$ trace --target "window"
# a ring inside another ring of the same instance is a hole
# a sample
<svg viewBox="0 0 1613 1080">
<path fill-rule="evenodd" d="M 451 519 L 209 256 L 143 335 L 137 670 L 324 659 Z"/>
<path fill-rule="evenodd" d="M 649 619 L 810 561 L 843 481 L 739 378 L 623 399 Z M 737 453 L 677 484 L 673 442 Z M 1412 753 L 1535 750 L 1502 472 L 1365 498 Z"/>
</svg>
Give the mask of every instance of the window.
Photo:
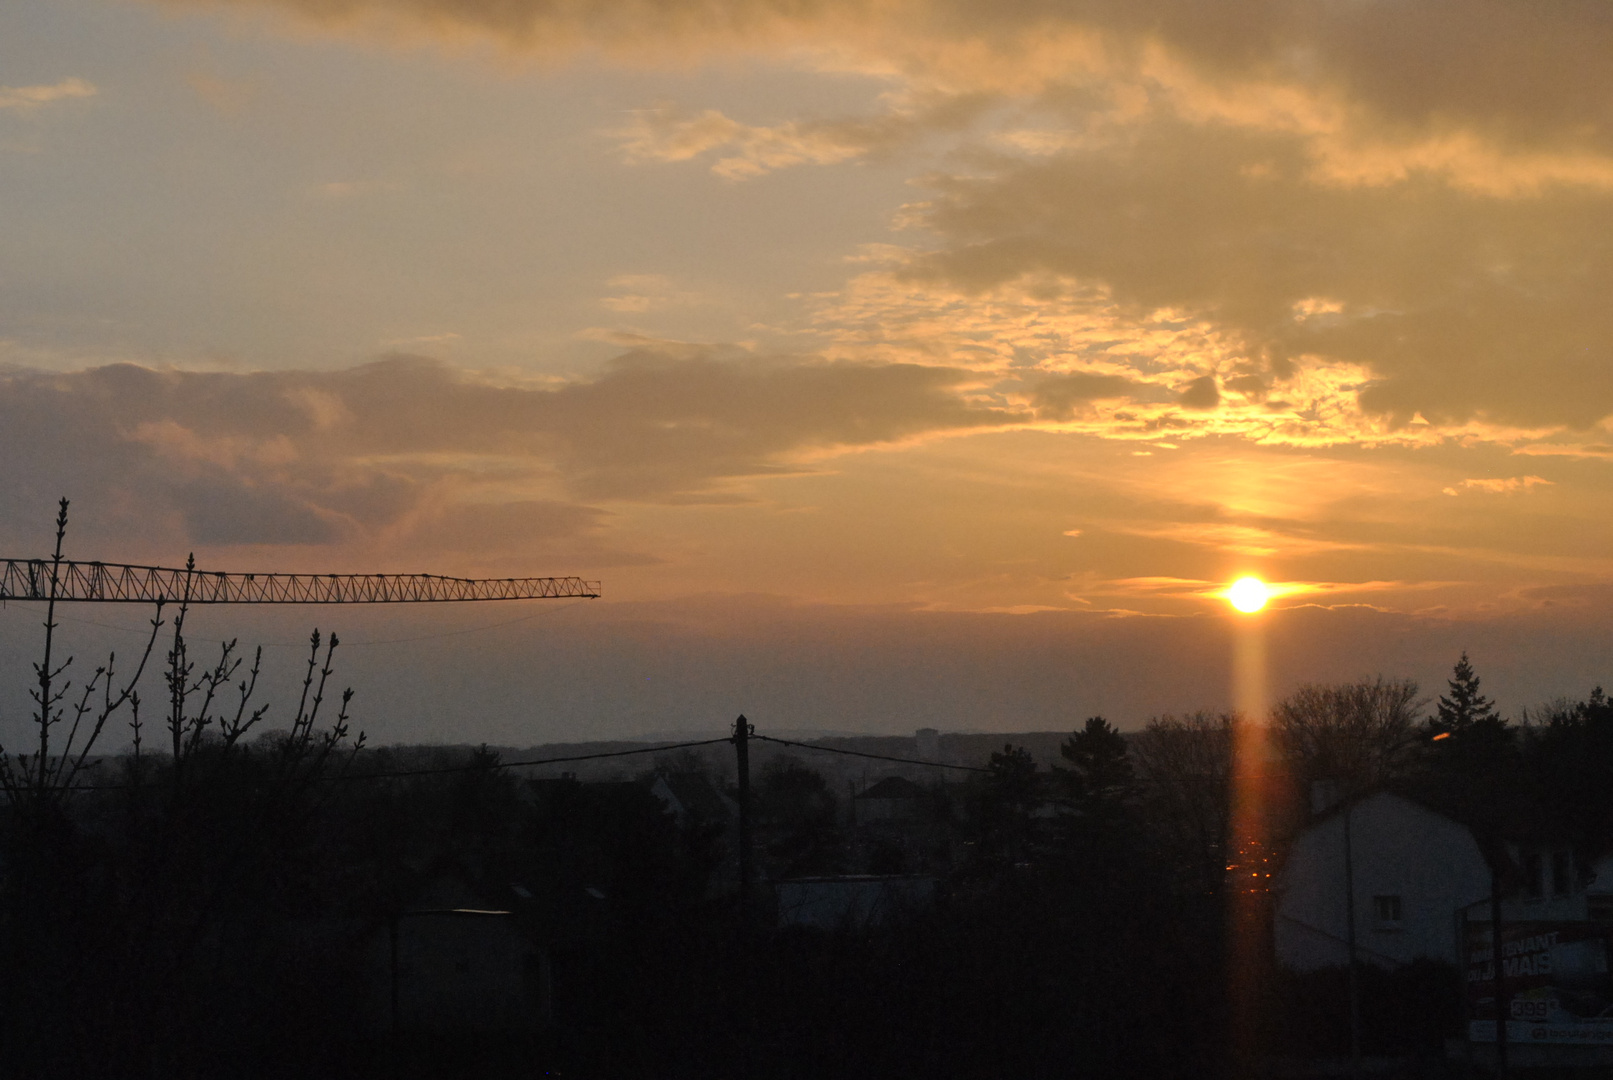
<svg viewBox="0 0 1613 1080">
<path fill-rule="evenodd" d="M 1572 853 L 1570 849 L 1557 849 L 1552 854 L 1551 871 L 1552 893 L 1556 896 L 1567 896 L 1574 891 L 1574 881 Z"/>
<path fill-rule="evenodd" d="M 1402 901 L 1400 895 L 1378 895 L 1373 897 L 1373 912 L 1375 921 L 1380 929 L 1398 929 L 1402 921 Z"/>
</svg>

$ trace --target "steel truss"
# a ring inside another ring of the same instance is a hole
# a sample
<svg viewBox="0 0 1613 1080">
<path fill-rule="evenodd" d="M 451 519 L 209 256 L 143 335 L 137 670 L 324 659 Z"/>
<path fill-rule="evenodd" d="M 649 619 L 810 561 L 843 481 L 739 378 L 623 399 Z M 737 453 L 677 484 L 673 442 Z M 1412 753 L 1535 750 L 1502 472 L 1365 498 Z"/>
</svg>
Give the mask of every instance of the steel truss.
<svg viewBox="0 0 1613 1080">
<path fill-rule="evenodd" d="M 601 583 L 576 577 L 469 579 L 426 574 L 266 574 L 232 573 L 111 563 L 62 561 L 56 566 L 54 591 L 52 587 L 52 560 L 5 559 L 0 566 L 0 601 L 14 600 L 104 602 L 218 604 L 310 604 L 436 602 L 599 597 Z"/>
</svg>

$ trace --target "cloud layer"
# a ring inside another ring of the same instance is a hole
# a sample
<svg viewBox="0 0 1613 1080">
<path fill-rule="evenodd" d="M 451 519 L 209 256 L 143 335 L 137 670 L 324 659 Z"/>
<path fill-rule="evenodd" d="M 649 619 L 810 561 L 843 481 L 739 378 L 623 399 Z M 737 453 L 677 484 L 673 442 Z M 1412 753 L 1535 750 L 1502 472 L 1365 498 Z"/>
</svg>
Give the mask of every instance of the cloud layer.
<svg viewBox="0 0 1613 1080">
<path fill-rule="evenodd" d="M 921 179 L 930 195 L 901 216 L 925 237 L 894 259 L 895 281 L 929 290 L 934 342 L 971 334 L 971 300 L 1016 290 L 1041 323 L 1064 323 L 1075 337 L 1107 332 L 1115 343 L 1101 354 L 1017 356 L 1014 363 L 1156 384 L 1209 431 L 1239 430 L 1260 439 L 1402 436 L 1514 439 L 1520 432 L 1587 431 L 1613 413 L 1612 253 L 1599 240 L 1613 225 L 1613 21 L 1602 4 L 1392 3 L 1387 0 L 1247 0 L 1209 5 L 1180 0 L 985 3 L 981 0 L 721 0 L 695 5 L 635 0 L 193 0 L 190 6 L 290 12 L 319 26 L 443 36 L 483 35 L 519 50 L 683 62 L 741 50 L 814 69 L 879 75 L 890 87 L 873 113 L 753 121 L 720 109 L 654 104 L 613 135 L 629 163 L 666 169 L 700 161 L 731 182 L 793 167 L 827 167 L 941 142 L 950 148 Z M 1196 352 L 1149 353 L 1163 323 L 1198 326 L 1207 345 Z M 1101 295 L 1106 306 L 1082 326 L 1064 298 Z M 900 320 L 911 298 L 880 311 L 863 288 L 870 322 Z M 1218 416 L 1248 402 L 1253 411 L 1228 426 Z M 1074 416 L 1073 397 L 1046 413 Z"/>
<path fill-rule="evenodd" d="M 436 362 L 401 356 L 341 372 L 214 373 L 154 370 L 123 364 L 64 374 L 17 371 L 0 378 L 0 417 L 12 535 L 38 536 L 20 510 L 46 508 L 63 492 L 81 501 L 92 531 L 146 544 L 343 546 L 406 553 L 477 550 L 483 558 L 576 540 L 569 552 L 596 564 L 629 556 L 583 544 L 607 514 L 597 502 L 723 501 L 728 481 L 803 468 L 814 456 L 1012 421 L 1016 414 L 961 397 L 969 373 L 911 365 L 867 365 L 744 358 L 689 348 L 636 351 L 619 357 L 596 379 L 547 386 L 488 383 Z"/>
<path fill-rule="evenodd" d="M 54 84 L 17 87 L 0 86 L 0 110 L 10 110 L 16 112 L 30 112 L 44 105 L 63 100 L 92 97 L 98 92 L 95 86 L 81 78 L 71 77 Z"/>
</svg>

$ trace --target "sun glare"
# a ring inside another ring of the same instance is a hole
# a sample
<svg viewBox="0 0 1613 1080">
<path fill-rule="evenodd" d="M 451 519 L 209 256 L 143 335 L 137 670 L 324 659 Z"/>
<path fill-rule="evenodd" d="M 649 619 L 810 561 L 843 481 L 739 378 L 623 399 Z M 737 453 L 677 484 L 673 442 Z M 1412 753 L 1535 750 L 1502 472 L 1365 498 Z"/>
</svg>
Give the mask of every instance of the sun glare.
<svg viewBox="0 0 1613 1080">
<path fill-rule="evenodd" d="M 1226 597 L 1234 608 L 1241 612 L 1253 613 L 1262 609 L 1269 599 L 1270 593 L 1266 584 L 1256 577 L 1248 576 L 1237 580 L 1227 590 Z"/>
</svg>

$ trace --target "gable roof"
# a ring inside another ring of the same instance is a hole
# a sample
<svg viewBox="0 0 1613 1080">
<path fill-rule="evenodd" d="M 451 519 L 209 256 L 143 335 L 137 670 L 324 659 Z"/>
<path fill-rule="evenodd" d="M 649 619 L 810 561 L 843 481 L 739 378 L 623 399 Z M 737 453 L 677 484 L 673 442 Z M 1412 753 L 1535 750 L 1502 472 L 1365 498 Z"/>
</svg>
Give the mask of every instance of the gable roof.
<svg viewBox="0 0 1613 1080">
<path fill-rule="evenodd" d="M 426 862 L 411 867 L 402 889 L 394 898 L 392 914 L 414 915 L 459 913 L 498 914 L 509 915 L 526 906 L 531 894 L 523 885 L 489 878 L 476 864 L 478 860 L 467 858 L 458 853 L 441 853 Z"/>
<path fill-rule="evenodd" d="M 899 776 L 888 776 L 854 797 L 858 799 L 910 800 L 923 798 L 926 794 L 925 789 L 912 781 Z"/>
<path fill-rule="evenodd" d="M 1402 804 L 1416 811 L 1466 827 L 1466 824 L 1451 815 L 1401 791 L 1383 787 L 1373 788 L 1339 799 L 1322 812 L 1313 816 L 1300 832 L 1307 832 L 1342 814 L 1347 810 L 1351 810 L 1373 801 L 1388 800 Z"/>
<path fill-rule="evenodd" d="M 706 774 L 698 772 L 673 772 L 658 775 L 652 785 L 652 790 L 662 801 L 670 804 L 668 809 L 680 817 L 686 814 L 704 821 L 726 821 L 732 814 L 730 804 Z"/>
</svg>

